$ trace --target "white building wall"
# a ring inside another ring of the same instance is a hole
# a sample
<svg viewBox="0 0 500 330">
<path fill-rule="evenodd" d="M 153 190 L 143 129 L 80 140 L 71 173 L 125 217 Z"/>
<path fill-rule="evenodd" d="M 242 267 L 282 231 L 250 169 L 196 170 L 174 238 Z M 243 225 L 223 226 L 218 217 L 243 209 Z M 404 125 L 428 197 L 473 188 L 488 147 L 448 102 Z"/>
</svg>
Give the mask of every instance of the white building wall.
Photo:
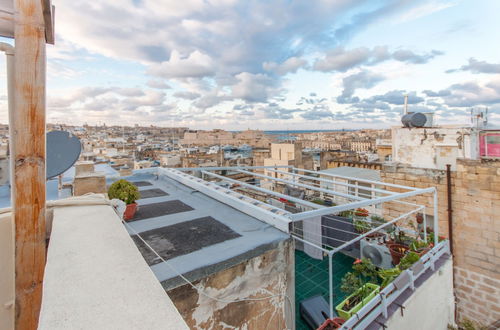
<svg viewBox="0 0 500 330">
<path fill-rule="evenodd" d="M 419 287 L 413 293 L 404 304 L 403 317 L 399 311 L 394 313 L 385 324 L 388 330 L 399 330 L 403 329 L 422 330 L 446 330 L 449 324 L 454 325 L 454 303 L 452 278 L 453 274 L 452 261 L 450 258 L 438 271 L 429 278 Z"/>
<path fill-rule="evenodd" d="M 473 144 L 475 140 L 470 138 L 474 133 L 470 128 L 452 127 L 428 128 L 412 128 L 394 127 L 392 130 L 392 155 L 393 161 L 415 167 L 435 169 L 445 169 L 447 164 L 451 164 L 454 171 L 456 164 L 456 158 L 462 158 L 475 159 Z"/>
</svg>

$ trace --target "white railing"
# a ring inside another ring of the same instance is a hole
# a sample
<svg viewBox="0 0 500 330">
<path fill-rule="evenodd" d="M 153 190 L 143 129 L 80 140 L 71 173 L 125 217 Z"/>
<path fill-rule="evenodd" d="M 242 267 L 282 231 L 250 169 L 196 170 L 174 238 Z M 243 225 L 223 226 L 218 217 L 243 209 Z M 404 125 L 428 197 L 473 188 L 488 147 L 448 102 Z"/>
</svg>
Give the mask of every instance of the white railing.
<svg viewBox="0 0 500 330">
<path fill-rule="evenodd" d="M 449 241 L 446 240 L 439 243 L 427 253 L 409 269 L 404 271 L 392 282 L 386 287 L 375 297 L 371 300 L 347 321 L 343 325 L 340 329 L 364 329 L 374 321 L 378 316 L 383 315 L 386 319 L 388 316 L 388 308 L 405 290 L 409 288 L 413 291 L 415 290 L 415 281 L 429 269 L 434 270 L 436 261 L 444 254 L 450 254 Z"/>
</svg>

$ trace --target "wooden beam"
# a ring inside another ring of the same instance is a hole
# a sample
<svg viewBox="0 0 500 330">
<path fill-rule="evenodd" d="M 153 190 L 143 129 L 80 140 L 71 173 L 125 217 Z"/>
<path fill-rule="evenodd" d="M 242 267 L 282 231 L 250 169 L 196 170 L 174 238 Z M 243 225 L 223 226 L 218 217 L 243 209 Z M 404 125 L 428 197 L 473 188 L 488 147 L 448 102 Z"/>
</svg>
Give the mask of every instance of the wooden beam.
<svg viewBox="0 0 500 330">
<path fill-rule="evenodd" d="M 42 295 L 42 286 L 46 252 L 45 235 L 45 202 L 46 196 L 45 183 L 46 179 L 45 160 L 46 145 L 45 128 L 46 59 L 45 50 L 45 25 L 42 1 L 24 0 L 14 0 L 15 24 L 14 28 L 15 46 L 15 67 L 14 98 L 15 102 L 13 139 L 14 147 L 14 179 L 12 197 L 15 228 L 15 259 L 16 272 L 15 281 L 16 303 L 16 329 L 37 329 Z"/>
</svg>

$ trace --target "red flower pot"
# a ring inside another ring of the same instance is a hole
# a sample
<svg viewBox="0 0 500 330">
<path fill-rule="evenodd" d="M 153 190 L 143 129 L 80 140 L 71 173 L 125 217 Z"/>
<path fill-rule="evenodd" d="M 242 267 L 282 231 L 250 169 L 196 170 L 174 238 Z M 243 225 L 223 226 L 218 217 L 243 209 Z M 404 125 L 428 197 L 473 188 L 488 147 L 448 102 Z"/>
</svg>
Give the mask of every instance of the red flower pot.
<svg viewBox="0 0 500 330">
<path fill-rule="evenodd" d="M 325 322 L 316 330 L 332 330 L 340 328 L 345 322 L 345 320 L 339 317 L 336 317 L 332 319 L 326 319 Z"/>
<path fill-rule="evenodd" d="M 388 246 L 392 259 L 393 263 L 395 266 L 399 264 L 401 259 L 406 253 L 409 249 L 409 247 L 405 245 L 399 244 L 391 244 Z"/>
<path fill-rule="evenodd" d="M 126 205 L 126 209 L 124 213 L 123 218 L 125 220 L 131 220 L 134 216 L 136 212 L 137 208 L 137 203 L 131 203 L 133 204 L 128 204 Z"/>
</svg>

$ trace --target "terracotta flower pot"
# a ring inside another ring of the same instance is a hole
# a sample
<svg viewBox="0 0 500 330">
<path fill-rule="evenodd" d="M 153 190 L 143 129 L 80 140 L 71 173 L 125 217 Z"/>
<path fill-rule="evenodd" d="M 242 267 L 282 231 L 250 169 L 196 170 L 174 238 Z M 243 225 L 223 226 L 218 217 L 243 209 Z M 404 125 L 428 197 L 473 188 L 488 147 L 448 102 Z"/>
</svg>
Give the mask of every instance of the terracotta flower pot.
<svg viewBox="0 0 500 330">
<path fill-rule="evenodd" d="M 393 263 L 395 266 L 399 264 L 401 259 L 406 253 L 409 249 L 409 247 L 405 245 L 399 244 L 391 244 L 388 246 L 392 259 Z"/>
<path fill-rule="evenodd" d="M 328 319 L 316 330 L 332 330 L 340 328 L 345 322 L 344 318 L 336 317 L 332 319 Z"/>
<path fill-rule="evenodd" d="M 123 219 L 127 221 L 127 220 L 131 220 L 134 216 L 136 212 L 137 208 L 137 203 L 126 204 L 126 209 L 123 216 Z"/>
</svg>

